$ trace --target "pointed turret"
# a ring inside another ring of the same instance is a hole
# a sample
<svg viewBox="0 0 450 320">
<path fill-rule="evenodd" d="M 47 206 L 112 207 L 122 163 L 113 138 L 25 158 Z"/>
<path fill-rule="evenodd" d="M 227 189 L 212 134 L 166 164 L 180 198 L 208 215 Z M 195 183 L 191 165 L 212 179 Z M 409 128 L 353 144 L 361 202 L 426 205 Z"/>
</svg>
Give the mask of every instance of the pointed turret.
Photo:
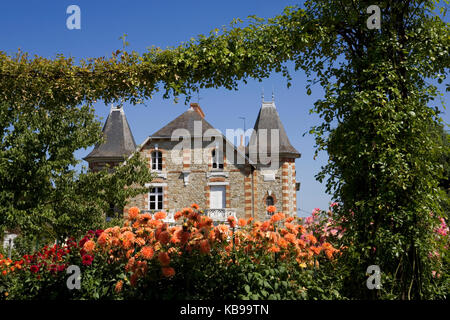
<svg viewBox="0 0 450 320">
<path fill-rule="evenodd" d="M 259 152 L 258 132 L 262 129 L 265 129 L 267 134 L 267 148 L 265 150 L 270 153 L 271 147 L 271 130 L 278 130 L 279 134 L 279 145 L 278 152 L 280 157 L 299 158 L 301 155 L 291 144 L 289 140 L 276 108 L 274 101 L 267 102 L 263 101 L 256 121 L 254 126 L 254 130 L 250 138 L 249 144 L 247 148 L 247 154 L 252 150 Z"/>
<path fill-rule="evenodd" d="M 116 107 L 112 106 L 104 126 L 102 130 L 103 134 L 104 142 L 96 145 L 91 153 L 83 159 L 90 163 L 89 164 L 92 170 L 94 163 L 108 163 L 114 165 L 125 160 L 128 156 L 136 150 L 136 144 L 124 112 L 123 107 Z"/>
</svg>

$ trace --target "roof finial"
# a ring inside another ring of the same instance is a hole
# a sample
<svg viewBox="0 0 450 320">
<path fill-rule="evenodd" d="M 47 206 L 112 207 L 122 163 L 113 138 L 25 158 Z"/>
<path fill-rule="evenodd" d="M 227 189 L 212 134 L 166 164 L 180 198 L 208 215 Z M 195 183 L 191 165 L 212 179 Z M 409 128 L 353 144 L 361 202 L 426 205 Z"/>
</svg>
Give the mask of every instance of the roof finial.
<svg viewBox="0 0 450 320">
<path fill-rule="evenodd" d="M 262 102 L 264 102 L 264 87 L 262 87 L 262 93 L 261 94 Z"/>
<path fill-rule="evenodd" d="M 272 85 L 272 102 L 274 102 L 274 88 Z"/>
</svg>

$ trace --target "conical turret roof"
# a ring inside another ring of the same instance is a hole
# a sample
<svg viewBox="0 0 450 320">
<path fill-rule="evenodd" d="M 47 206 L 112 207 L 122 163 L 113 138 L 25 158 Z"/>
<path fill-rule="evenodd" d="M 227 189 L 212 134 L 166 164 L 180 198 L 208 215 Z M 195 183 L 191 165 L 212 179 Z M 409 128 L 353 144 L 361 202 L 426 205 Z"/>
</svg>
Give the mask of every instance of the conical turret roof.
<svg viewBox="0 0 450 320">
<path fill-rule="evenodd" d="M 123 160 L 136 150 L 136 144 L 124 112 L 123 107 L 111 107 L 111 110 L 107 118 L 104 126 L 102 130 L 105 142 L 97 144 L 91 153 L 83 159 L 89 162 L 96 160 L 100 161 L 115 160 Z"/>
<path fill-rule="evenodd" d="M 268 102 L 263 102 L 254 126 L 254 130 L 251 136 L 247 149 L 247 154 L 253 150 L 259 153 L 259 146 L 260 142 L 257 138 L 262 137 L 258 134 L 262 129 L 266 130 L 267 138 L 267 145 L 266 149 L 269 154 L 271 151 L 271 130 L 277 129 L 279 133 L 279 143 L 278 152 L 281 156 L 285 156 L 297 158 L 301 156 L 301 155 L 291 144 L 289 140 L 276 108 L 274 101 Z"/>
</svg>

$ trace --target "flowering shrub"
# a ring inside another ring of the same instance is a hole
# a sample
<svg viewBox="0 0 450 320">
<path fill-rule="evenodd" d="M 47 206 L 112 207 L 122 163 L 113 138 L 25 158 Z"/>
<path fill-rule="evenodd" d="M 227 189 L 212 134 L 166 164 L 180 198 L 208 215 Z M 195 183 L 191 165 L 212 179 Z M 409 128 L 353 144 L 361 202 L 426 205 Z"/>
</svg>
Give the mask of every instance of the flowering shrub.
<svg viewBox="0 0 450 320">
<path fill-rule="evenodd" d="M 335 245 L 343 233 L 324 212 L 315 211 L 312 216 L 304 219 L 287 216 L 272 206 L 267 208 L 273 215 L 265 222 L 229 217 L 226 224 L 215 225 L 210 217 L 204 216 L 197 205 L 193 205 L 174 214 L 178 225 L 170 226 L 164 222 L 166 212 L 142 213 L 135 207 L 130 209 L 123 226 L 114 226 L 105 230 L 91 231 L 77 243 L 72 239 L 62 246 L 45 247 L 34 255 L 26 255 L 18 262 L 8 261 L 8 265 L 18 265 L 21 271 L 10 277 L 10 270 L 5 277 L 13 282 L 3 289 L 12 298 L 86 298 L 90 299 L 155 298 L 161 299 L 178 298 L 206 299 L 223 298 L 257 299 L 308 298 L 316 290 L 327 297 L 326 289 L 316 288 L 321 280 L 316 277 L 325 268 L 334 266 L 336 258 L 340 256 L 342 249 Z M 65 270 L 71 264 L 80 266 L 82 274 L 82 290 L 69 290 L 66 285 L 67 276 Z M 335 289 L 331 296 L 338 296 Z M 333 287 L 329 283 L 322 286 Z"/>
</svg>

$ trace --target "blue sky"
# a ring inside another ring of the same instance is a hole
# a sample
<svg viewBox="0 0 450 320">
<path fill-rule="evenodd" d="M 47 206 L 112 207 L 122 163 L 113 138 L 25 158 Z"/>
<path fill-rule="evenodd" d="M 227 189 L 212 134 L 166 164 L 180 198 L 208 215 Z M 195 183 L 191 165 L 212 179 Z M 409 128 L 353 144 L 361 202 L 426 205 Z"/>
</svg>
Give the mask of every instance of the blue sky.
<svg viewBox="0 0 450 320">
<path fill-rule="evenodd" d="M 251 14 L 266 18 L 279 14 L 286 6 L 299 4 L 303 1 L 275 0 L 268 1 L 256 0 L 229 0 L 225 1 L 201 0 L 182 1 L 178 0 L 107 1 L 103 0 L 87 1 L 77 0 L 65 1 L 61 0 L 47 1 L 13 1 L 1 0 L 0 5 L 0 50 L 13 54 L 20 48 L 28 53 L 53 58 L 60 53 L 77 59 L 91 57 L 110 56 L 113 51 L 123 48 L 120 38 L 124 33 L 128 34 L 127 40 L 130 44 L 128 49 L 144 53 L 147 47 L 154 45 L 163 48 L 176 45 L 200 34 L 208 34 L 210 30 L 229 24 L 234 17 L 244 19 Z M 292 86 L 287 90 L 286 81 L 280 74 L 275 74 L 262 82 L 253 81 L 240 85 L 238 91 L 230 91 L 223 89 L 205 89 L 200 92 L 200 104 L 206 115 L 206 120 L 223 132 L 228 128 L 243 128 L 243 120 L 239 117 L 246 117 L 246 128 L 253 127 L 261 104 L 261 93 L 264 89 L 266 100 L 270 100 L 273 89 L 278 111 L 292 144 L 303 156 L 296 161 L 297 180 L 301 182 L 301 188 L 297 195 L 300 214 L 305 215 L 317 207 L 326 209 L 331 199 L 325 192 L 325 183 L 321 184 L 315 180 L 314 176 L 327 161 L 327 155 L 323 153 L 314 161 L 314 139 L 310 134 L 303 136 L 312 126 L 321 123 L 316 115 L 308 114 L 314 102 L 322 97 L 323 91 L 317 86 L 313 88 L 312 95 L 308 96 L 305 89 L 306 77 L 302 71 L 294 72 L 291 67 L 293 77 Z M 125 103 L 125 111 L 137 144 L 142 143 L 148 135 L 153 133 L 187 109 L 183 97 L 177 105 L 171 100 L 165 100 L 158 94 L 151 100 L 147 100 L 145 105 L 131 106 Z M 66 26 L 66 8 L 74 3 L 81 8 L 81 30 L 68 30 Z M 109 111 L 109 106 L 99 103 L 95 105 L 96 113 L 104 121 Z M 91 148 L 75 153 L 80 159 L 90 152 Z M 448 124 L 450 118 L 447 112 L 443 117 Z M 445 94 L 444 99 L 449 101 L 449 94 Z M 197 102 L 196 96 L 191 102 Z"/>
</svg>

